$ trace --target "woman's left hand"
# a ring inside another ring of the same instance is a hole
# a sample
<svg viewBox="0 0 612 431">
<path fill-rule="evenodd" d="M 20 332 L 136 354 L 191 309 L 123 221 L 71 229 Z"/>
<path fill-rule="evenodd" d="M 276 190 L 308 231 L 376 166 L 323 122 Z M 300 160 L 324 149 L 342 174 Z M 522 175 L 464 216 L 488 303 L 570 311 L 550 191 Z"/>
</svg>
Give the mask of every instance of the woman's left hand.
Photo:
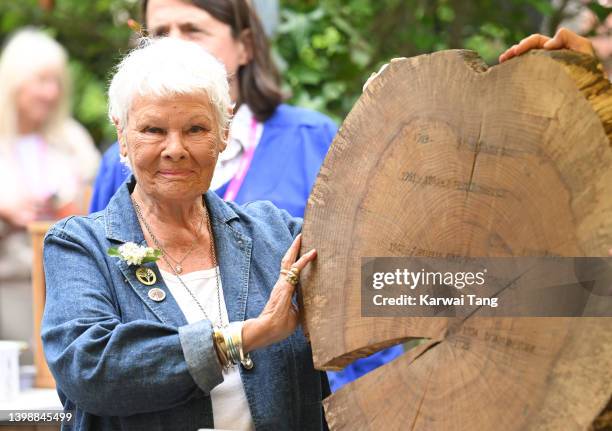
<svg viewBox="0 0 612 431">
<path fill-rule="evenodd" d="M 502 63 L 514 57 L 522 54 L 532 49 L 545 49 L 549 50 L 564 49 L 568 49 L 594 56 L 595 54 L 592 44 L 588 39 L 577 34 L 565 28 L 560 28 L 553 38 L 539 34 L 534 34 L 527 37 L 522 40 L 517 44 L 512 46 L 499 56 L 499 62 Z"/>
<path fill-rule="evenodd" d="M 296 286 L 289 282 L 286 275 L 281 273 L 271 293 L 268 301 L 260 315 L 256 318 L 245 321 L 242 331 L 243 351 L 247 352 L 273 344 L 286 338 L 294 332 L 298 324 L 299 318 L 299 311 L 297 307 L 292 301 Z M 311 250 L 297 259 L 301 243 L 301 234 L 297 236 L 281 261 L 281 270 L 287 271 L 294 268 L 299 272 L 316 258 L 316 250 Z"/>
</svg>

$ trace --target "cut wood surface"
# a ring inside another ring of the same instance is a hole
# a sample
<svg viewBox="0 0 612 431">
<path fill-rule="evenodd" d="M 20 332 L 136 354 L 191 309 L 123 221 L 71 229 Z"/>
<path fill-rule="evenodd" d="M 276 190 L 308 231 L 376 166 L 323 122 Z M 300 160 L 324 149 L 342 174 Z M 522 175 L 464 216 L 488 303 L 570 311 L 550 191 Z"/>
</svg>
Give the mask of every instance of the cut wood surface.
<svg viewBox="0 0 612 431">
<path fill-rule="evenodd" d="M 534 51 L 490 69 L 472 51 L 447 51 L 412 58 L 395 60 L 370 84 L 340 128 L 309 198 L 303 230 L 303 249 L 317 248 L 318 259 L 300 278 L 305 327 L 311 341 L 315 366 L 320 369 L 338 369 L 356 359 L 393 344 L 418 337 L 429 341 L 335 393 L 324 402 L 328 422 L 333 430 L 588 430 L 612 396 L 612 318 L 484 318 L 475 314 L 467 318 L 361 318 L 360 271 L 361 257 L 388 256 L 606 256 L 612 242 L 612 89 L 595 58 L 571 52 Z"/>
</svg>

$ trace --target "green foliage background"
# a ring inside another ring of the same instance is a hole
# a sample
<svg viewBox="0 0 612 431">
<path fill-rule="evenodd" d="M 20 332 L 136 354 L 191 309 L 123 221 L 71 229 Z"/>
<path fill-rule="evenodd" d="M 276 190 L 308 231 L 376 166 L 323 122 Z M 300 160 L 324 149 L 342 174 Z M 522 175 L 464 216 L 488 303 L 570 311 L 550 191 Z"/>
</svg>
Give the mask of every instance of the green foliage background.
<svg viewBox="0 0 612 431">
<path fill-rule="evenodd" d="M 311 0 L 281 0 L 281 21 L 273 45 L 274 53 L 283 73 L 286 88 L 293 94 L 289 102 L 321 111 L 341 122 L 360 94 L 362 86 L 369 75 L 392 57 L 407 57 L 443 49 L 464 48 L 474 49 L 490 64 L 495 63 L 498 55 L 507 47 L 529 34 L 540 31 L 551 34 L 566 14 L 567 0 L 555 8 L 549 0 Z M 127 49 L 133 34 L 126 24 L 128 17 L 138 18 L 138 0 L 1 0 L 0 5 L 0 39 L 4 39 L 13 31 L 25 25 L 43 27 L 66 47 L 71 57 L 70 66 L 74 82 L 74 111 L 76 118 L 87 127 L 102 149 L 114 140 L 114 131 L 107 121 L 105 90 L 112 67 Z M 603 19 L 611 12 L 594 1 L 589 6 Z M 47 11 L 42 5 L 54 3 L 54 7 Z"/>
</svg>

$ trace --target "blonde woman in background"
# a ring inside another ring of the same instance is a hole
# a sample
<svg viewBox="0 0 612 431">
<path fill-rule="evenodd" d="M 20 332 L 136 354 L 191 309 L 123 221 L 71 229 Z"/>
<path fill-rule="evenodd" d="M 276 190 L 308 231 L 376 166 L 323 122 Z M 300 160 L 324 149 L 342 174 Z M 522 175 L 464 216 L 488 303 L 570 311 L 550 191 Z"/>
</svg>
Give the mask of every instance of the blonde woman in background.
<svg viewBox="0 0 612 431">
<path fill-rule="evenodd" d="M 72 213 L 83 212 L 83 197 L 97 170 L 99 155 L 88 132 L 70 116 L 70 87 L 67 66 L 67 53 L 61 45 L 38 29 L 22 29 L 10 38 L 0 57 L 0 297 L 0 339 L 30 340 L 32 331 L 30 282 L 31 268 L 31 252 L 26 227 L 32 221 L 57 219 Z"/>
</svg>

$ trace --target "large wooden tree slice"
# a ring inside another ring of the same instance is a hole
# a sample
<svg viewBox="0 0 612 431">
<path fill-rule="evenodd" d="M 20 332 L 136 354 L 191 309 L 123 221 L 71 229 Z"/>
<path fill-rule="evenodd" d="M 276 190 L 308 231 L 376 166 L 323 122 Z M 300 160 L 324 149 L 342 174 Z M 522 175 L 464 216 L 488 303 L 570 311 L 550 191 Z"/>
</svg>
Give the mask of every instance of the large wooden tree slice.
<svg viewBox="0 0 612 431">
<path fill-rule="evenodd" d="M 612 396 L 612 318 L 484 318 L 476 314 L 465 320 L 446 318 L 361 318 L 360 285 L 361 256 L 529 256 L 534 255 L 605 256 L 612 242 L 612 90 L 595 59 L 575 53 L 536 51 L 490 69 L 471 51 L 450 51 L 393 61 L 368 87 L 344 122 L 325 161 L 307 205 L 303 249 L 318 248 L 317 262 L 302 275 L 302 299 L 305 312 L 304 325 L 312 344 L 315 367 L 335 370 L 360 357 L 410 338 L 430 338 L 429 342 L 340 390 L 325 401 L 327 419 L 333 429 L 504 430 L 582 430 L 588 428 Z"/>
</svg>

